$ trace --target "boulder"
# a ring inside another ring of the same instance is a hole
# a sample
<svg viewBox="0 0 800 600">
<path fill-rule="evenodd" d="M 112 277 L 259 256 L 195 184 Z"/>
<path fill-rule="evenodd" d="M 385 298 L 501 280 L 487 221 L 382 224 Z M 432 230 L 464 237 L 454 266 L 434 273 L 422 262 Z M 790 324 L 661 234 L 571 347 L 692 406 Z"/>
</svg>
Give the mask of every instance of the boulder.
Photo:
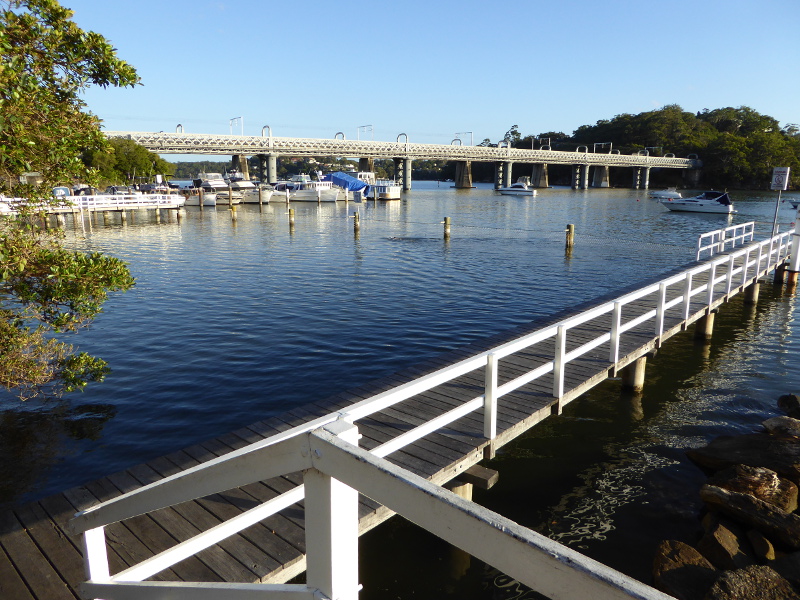
<svg viewBox="0 0 800 600">
<path fill-rule="evenodd" d="M 743 529 L 732 522 L 722 519 L 718 519 L 701 538 L 697 545 L 697 549 L 716 569 L 727 570 L 742 568 L 756 563 L 755 556 Z"/>
<path fill-rule="evenodd" d="M 789 582 L 768 566 L 750 566 L 746 568 L 725 572 L 714 582 L 704 600 L 742 600 L 746 599 L 759 600 L 800 600 Z"/>
<path fill-rule="evenodd" d="M 676 540 L 665 540 L 659 544 L 653 566 L 654 587 L 680 600 L 702 600 L 720 573 L 692 546 Z"/>
<path fill-rule="evenodd" d="M 800 438 L 800 419 L 787 416 L 777 416 L 762 422 L 763 427 L 771 434 L 778 436 L 787 436 Z"/>
<path fill-rule="evenodd" d="M 711 485 L 706 484 L 701 489 L 700 494 L 701 498 L 710 508 L 759 531 L 772 542 L 781 544 L 794 550 L 800 549 L 800 516 L 780 510 L 775 506 L 748 494 L 733 492 Z"/>
<path fill-rule="evenodd" d="M 800 397 L 794 394 L 787 394 L 779 397 L 778 400 L 778 407 L 791 417 L 800 419 Z"/>
<path fill-rule="evenodd" d="M 795 552 L 778 558 L 768 565 L 791 583 L 798 589 L 800 589 L 800 552 Z"/>
<path fill-rule="evenodd" d="M 755 529 L 751 529 L 746 532 L 746 534 L 756 559 L 761 563 L 766 563 L 776 559 L 776 555 L 774 547 L 770 541 L 765 536 Z"/>
<path fill-rule="evenodd" d="M 786 479 L 779 477 L 775 471 L 762 467 L 754 467 L 746 465 L 736 465 L 718 472 L 709 478 L 708 483 L 715 486 L 731 491 L 749 494 L 759 499 L 774 505 L 786 512 L 792 512 L 798 508 L 798 486 Z"/>
<path fill-rule="evenodd" d="M 764 433 L 755 433 L 737 436 L 722 436 L 713 440 L 705 447 L 687 450 L 686 455 L 700 467 L 712 471 L 718 471 L 739 464 L 768 468 L 796 484 L 800 481 L 800 440 L 793 438 L 780 438 Z"/>
</svg>

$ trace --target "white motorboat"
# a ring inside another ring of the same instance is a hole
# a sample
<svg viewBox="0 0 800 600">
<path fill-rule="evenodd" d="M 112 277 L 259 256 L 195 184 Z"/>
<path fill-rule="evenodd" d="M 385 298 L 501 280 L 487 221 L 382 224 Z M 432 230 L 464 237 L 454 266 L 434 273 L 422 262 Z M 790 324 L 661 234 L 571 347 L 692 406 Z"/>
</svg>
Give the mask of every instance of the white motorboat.
<svg viewBox="0 0 800 600">
<path fill-rule="evenodd" d="M 225 190 L 216 191 L 216 206 L 223 206 L 237 204 L 241 203 L 243 200 L 243 193 L 238 191 L 232 190 L 229 192 L 226 188 Z"/>
<path fill-rule="evenodd" d="M 738 212 L 734 208 L 731 200 L 726 192 L 712 191 L 706 191 L 692 198 L 678 199 L 659 199 L 658 201 L 664 206 L 671 211 L 682 212 L 691 212 L 714 213 L 729 214 Z"/>
<path fill-rule="evenodd" d="M 186 199 L 184 206 L 200 206 L 200 194 L 201 188 L 183 188 L 182 193 Z M 201 190 L 203 191 L 202 198 L 202 206 L 216 206 L 216 200 L 217 196 L 216 192 Z"/>
<path fill-rule="evenodd" d="M 530 185 L 530 177 L 521 177 L 514 183 L 511 186 L 498 188 L 498 192 L 503 195 L 512 195 L 533 196 L 537 196 L 537 190 Z"/>
<path fill-rule="evenodd" d="M 800 200 L 788 200 L 788 201 L 791 205 L 793 209 L 798 209 L 796 208 L 800 207 Z"/>
<path fill-rule="evenodd" d="M 259 186 L 255 186 L 251 189 L 245 189 L 241 191 L 243 197 L 242 202 L 245 203 L 254 203 L 256 204 L 260 202 L 265 203 L 269 202 L 275 190 L 270 186 L 261 185 Z"/>
<path fill-rule="evenodd" d="M 303 174 L 293 175 L 289 181 L 279 182 L 274 185 L 274 193 L 271 200 L 278 201 L 285 200 L 285 201 L 322 202 L 333 202 L 337 201 L 341 190 L 339 187 L 334 187 L 331 181 L 313 181 L 309 175 Z"/>
<path fill-rule="evenodd" d="M 369 186 L 366 197 L 371 199 L 384 200 L 399 200 L 401 197 L 401 186 L 395 180 L 381 179 L 377 179 L 374 183 Z"/>
<path fill-rule="evenodd" d="M 658 190 L 650 191 L 649 194 L 651 198 L 660 199 L 678 199 L 682 198 L 681 192 L 680 194 L 675 187 L 671 187 L 664 190 Z"/>
</svg>

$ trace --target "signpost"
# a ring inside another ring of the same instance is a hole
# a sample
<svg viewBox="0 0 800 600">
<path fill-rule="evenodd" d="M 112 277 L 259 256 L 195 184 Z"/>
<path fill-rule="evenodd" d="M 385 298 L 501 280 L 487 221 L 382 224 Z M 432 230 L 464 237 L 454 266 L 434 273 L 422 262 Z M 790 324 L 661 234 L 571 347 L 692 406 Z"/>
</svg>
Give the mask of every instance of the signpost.
<svg viewBox="0 0 800 600">
<path fill-rule="evenodd" d="M 777 197 L 773 224 L 772 233 L 772 237 L 776 234 L 778 214 L 781 198 L 781 191 L 786 190 L 788 186 L 790 167 L 775 167 L 773 170 L 773 175 L 770 190 L 778 190 L 778 197 Z"/>
</svg>

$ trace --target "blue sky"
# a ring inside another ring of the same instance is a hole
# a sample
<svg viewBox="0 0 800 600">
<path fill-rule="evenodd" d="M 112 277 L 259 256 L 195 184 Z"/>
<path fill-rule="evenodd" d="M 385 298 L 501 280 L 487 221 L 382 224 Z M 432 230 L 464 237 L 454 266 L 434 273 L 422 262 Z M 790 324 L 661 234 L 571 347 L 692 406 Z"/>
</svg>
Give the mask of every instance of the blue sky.
<svg viewBox="0 0 800 600">
<path fill-rule="evenodd" d="M 748 106 L 785 124 L 798 122 L 800 45 L 796 41 L 800 10 L 799 0 L 636 0 L 529 0 L 522 2 L 458 0 L 314 1 L 307 2 L 171 0 L 62 0 L 82 28 L 97 31 L 112 41 L 120 57 L 136 66 L 144 84 L 133 89 L 91 89 L 85 96 L 89 109 L 101 118 L 107 130 L 172 131 L 181 123 L 185 132 L 258 135 L 267 124 L 275 136 L 329 138 L 341 131 L 350 139 L 394 140 L 402 132 L 414 143 L 450 143 L 456 132 L 471 132 L 476 144 L 485 138 L 496 141 L 515 123 L 523 135 L 551 131 L 570 133 L 580 126 L 623 113 L 637 113 L 676 103 L 692 113 L 707 108 Z"/>
</svg>

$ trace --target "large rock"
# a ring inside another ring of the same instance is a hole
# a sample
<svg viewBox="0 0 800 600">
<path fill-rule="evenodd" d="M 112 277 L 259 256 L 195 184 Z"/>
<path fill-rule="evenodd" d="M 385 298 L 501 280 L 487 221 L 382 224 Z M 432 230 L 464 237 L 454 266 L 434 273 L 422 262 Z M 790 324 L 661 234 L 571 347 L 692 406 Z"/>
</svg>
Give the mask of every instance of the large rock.
<svg viewBox="0 0 800 600">
<path fill-rule="evenodd" d="M 798 589 L 800 589 L 800 552 L 796 552 L 777 558 L 768 565 L 791 583 Z"/>
<path fill-rule="evenodd" d="M 665 540 L 660 543 L 657 549 L 653 567 L 654 587 L 681 600 L 702 600 L 720 573 L 694 548 L 682 542 L 674 540 Z"/>
<path fill-rule="evenodd" d="M 781 478 L 772 470 L 762 467 L 754 467 L 746 465 L 736 465 L 718 472 L 708 479 L 708 484 L 716 486 L 731 491 L 750 494 L 759 499 L 774 505 L 786 512 L 792 512 L 798 508 L 798 489 L 796 485 L 787 479 Z"/>
<path fill-rule="evenodd" d="M 794 550 L 800 549 L 800 516 L 782 511 L 773 505 L 758 499 L 748 494 L 733 492 L 714 486 L 706 484 L 701 489 L 700 494 L 701 498 L 710 508 L 759 531 L 772 541 Z"/>
<path fill-rule="evenodd" d="M 746 534 L 757 560 L 762 563 L 766 563 L 776 559 L 776 554 L 773 544 L 760 532 L 754 529 L 749 529 Z"/>
<path fill-rule="evenodd" d="M 769 433 L 775 436 L 787 436 L 800 438 L 800 419 L 794 418 L 787 416 L 778 416 L 763 421 L 762 424 Z"/>
<path fill-rule="evenodd" d="M 787 394 L 779 397 L 777 403 L 779 408 L 785 412 L 788 416 L 800 419 L 800 398 L 795 394 Z"/>
<path fill-rule="evenodd" d="M 717 519 L 710 527 L 697 544 L 697 550 L 715 567 L 722 570 L 726 570 L 742 568 L 756 563 L 755 557 L 744 530 L 732 522 L 722 519 Z"/>
<path fill-rule="evenodd" d="M 706 447 L 688 450 L 686 455 L 700 467 L 712 471 L 718 471 L 739 464 L 771 469 L 796 484 L 800 481 L 800 441 L 793 438 L 781 438 L 772 436 L 766 433 L 757 433 L 737 436 L 722 436 L 712 440 Z"/>
<path fill-rule="evenodd" d="M 716 580 L 705 597 L 706 600 L 800 600 L 789 582 L 768 566 L 750 566 L 743 569 L 727 571 Z"/>
</svg>

